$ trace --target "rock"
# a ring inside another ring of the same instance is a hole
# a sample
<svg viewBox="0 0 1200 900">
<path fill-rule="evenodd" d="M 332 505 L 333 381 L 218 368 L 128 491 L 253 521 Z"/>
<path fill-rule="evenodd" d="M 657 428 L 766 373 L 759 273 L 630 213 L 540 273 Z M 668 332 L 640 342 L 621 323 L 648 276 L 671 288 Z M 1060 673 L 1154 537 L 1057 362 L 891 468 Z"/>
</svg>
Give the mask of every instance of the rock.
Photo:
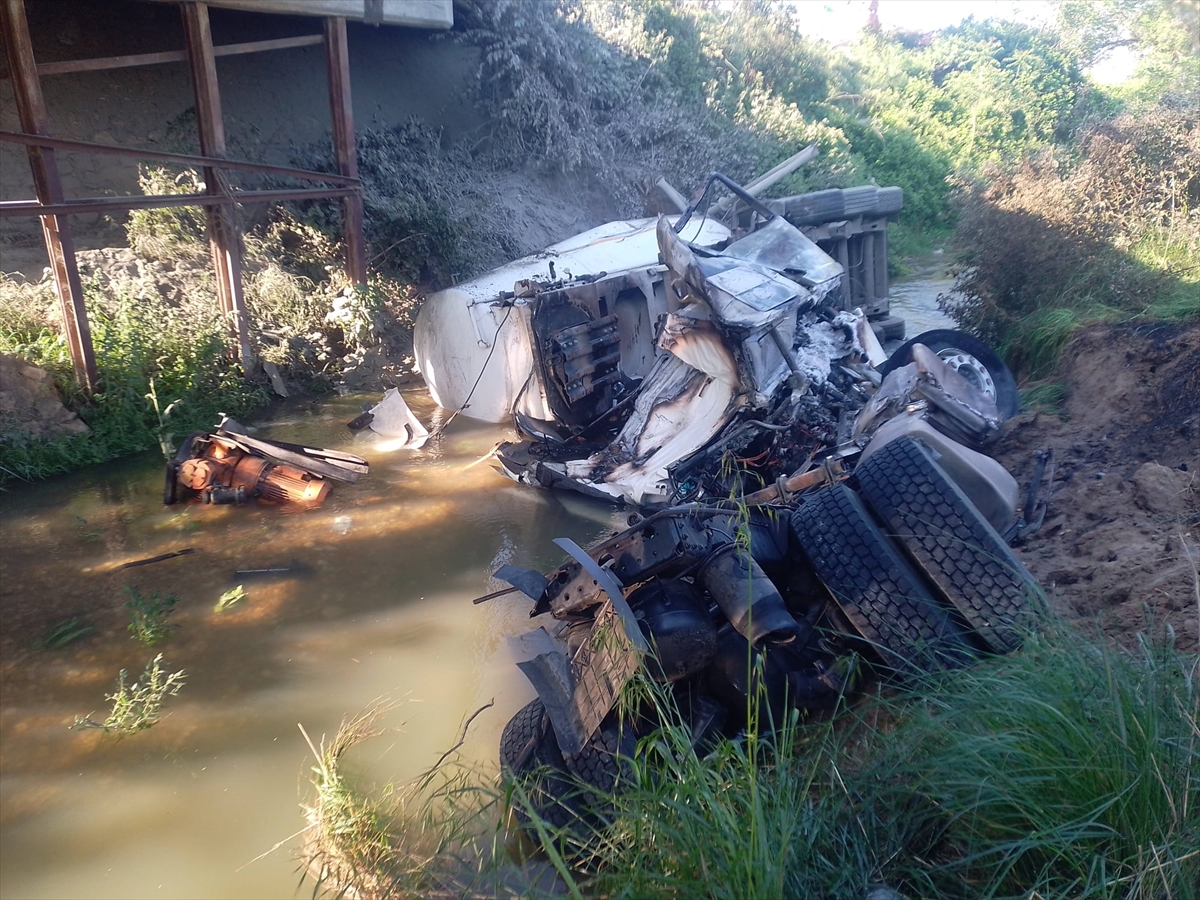
<svg viewBox="0 0 1200 900">
<path fill-rule="evenodd" d="M 75 413 L 64 408 L 50 373 L 14 355 L 0 353 L 0 439 L 20 435 L 37 438 L 55 439 L 89 432 L 87 425 L 81 421 Z"/>
<path fill-rule="evenodd" d="M 1155 463 L 1144 463 L 1135 473 L 1132 479 L 1135 504 L 1153 515 L 1176 516 L 1183 512 L 1189 501 L 1189 497 L 1194 491 L 1194 476 L 1190 473 L 1180 471 Z"/>
</svg>

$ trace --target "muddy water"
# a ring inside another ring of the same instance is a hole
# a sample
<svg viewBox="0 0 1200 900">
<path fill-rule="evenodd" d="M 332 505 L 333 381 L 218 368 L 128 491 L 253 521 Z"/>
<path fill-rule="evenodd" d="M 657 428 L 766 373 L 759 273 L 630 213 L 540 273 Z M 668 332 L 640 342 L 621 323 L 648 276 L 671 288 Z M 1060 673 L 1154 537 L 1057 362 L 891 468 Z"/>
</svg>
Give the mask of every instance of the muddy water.
<svg viewBox="0 0 1200 900">
<path fill-rule="evenodd" d="M 939 309 L 937 299 L 940 294 L 952 294 L 954 280 L 948 273 L 949 260 L 945 255 L 931 256 L 906 261 L 911 273 L 891 280 L 889 287 L 891 314 L 906 319 L 906 339 L 914 337 L 925 331 L 936 329 L 951 329 L 955 327 L 954 322 Z"/>
<path fill-rule="evenodd" d="M 0 495 L 0 595 L 3 702 L 0 708 L 0 895 L 7 897 L 290 897 L 296 894 L 298 832 L 310 758 L 296 723 L 316 739 L 379 697 L 402 701 L 390 722 L 401 730 L 364 748 L 362 764 L 396 779 L 415 775 L 455 742 L 465 717 L 493 698 L 497 704 L 477 719 L 462 753 L 492 766 L 502 724 L 533 694 L 509 658 L 504 637 L 528 629 L 528 603 L 512 595 L 475 607 L 470 599 L 497 587 L 488 574 L 504 561 L 545 569 L 562 559 L 551 538 L 568 535 L 584 545 L 618 528 L 622 517 L 607 506 L 514 486 L 478 461 L 506 432 L 459 418 L 441 443 L 422 451 L 392 450 L 371 435 L 354 435 L 345 428 L 363 397 L 285 407 L 263 426 L 257 436 L 349 450 L 370 459 L 372 472 L 356 486 L 337 485 L 321 510 L 291 514 L 275 509 L 161 505 L 162 459 L 151 455 Z M 120 740 L 100 732 L 67 730 L 76 714 L 102 718 L 119 669 L 137 673 L 160 649 L 171 670 L 186 669 L 187 683 L 154 728 Z M 169 640 L 151 651 L 126 635 L 126 586 L 179 597 Z M 31 641 L 71 614 L 88 617 L 97 631 L 61 649 L 33 649 Z M 290 564 L 294 559 L 310 570 L 302 577 L 239 579 L 234 570 Z M 248 598 L 224 613 L 212 609 L 221 594 L 241 582 Z M 185 548 L 196 552 L 151 565 L 119 570 L 121 564 Z M 424 422 L 439 415 L 424 393 L 408 394 Z M 283 846 L 260 861 L 251 861 L 282 840 Z"/>
</svg>

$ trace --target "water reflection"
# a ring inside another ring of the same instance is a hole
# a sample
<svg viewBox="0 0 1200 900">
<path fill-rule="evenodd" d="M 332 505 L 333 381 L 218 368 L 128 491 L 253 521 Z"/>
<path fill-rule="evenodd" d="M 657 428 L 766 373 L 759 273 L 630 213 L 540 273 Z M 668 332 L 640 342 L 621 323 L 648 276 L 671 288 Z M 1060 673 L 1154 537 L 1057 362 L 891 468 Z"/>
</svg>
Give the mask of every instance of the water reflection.
<svg viewBox="0 0 1200 900">
<path fill-rule="evenodd" d="M 297 723 L 316 738 L 381 696 L 403 701 L 392 722 L 401 730 L 369 752 L 371 769 L 403 780 L 427 768 L 457 738 L 463 719 L 493 697 L 497 704 L 477 719 L 463 752 L 467 758 L 493 766 L 499 734 L 508 716 L 532 694 L 508 658 L 504 637 L 528 628 L 528 603 L 515 595 L 474 607 L 469 600 L 496 587 L 487 576 L 501 561 L 545 569 L 562 558 L 551 538 L 566 535 L 585 545 L 621 526 L 621 515 L 604 506 L 509 484 L 486 465 L 467 466 L 487 453 L 506 432 L 458 418 L 444 441 L 419 451 L 384 452 L 366 434 L 355 435 L 343 427 L 358 412 L 359 396 L 282 408 L 257 436 L 342 449 L 367 457 L 372 472 L 356 486 L 338 485 L 320 510 L 296 513 L 260 508 L 161 506 L 162 460 L 148 455 L 35 486 L 19 486 L 0 497 L 0 824 L 5 864 L 0 872 L 0 895 L 22 897 L 286 897 L 293 894 L 298 876 L 288 846 L 261 861 L 238 868 L 302 826 L 298 804 L 305 788 L 305 749 Z M 74 715 L 105 711 L 104 698 L 122 667 L 135 674 L 160 649 L 170 667 L 187 669 L 187 686 L 152 730 L 119 741 L 102 733 L 67 730 Z M 125 632 L 125 585 L 181 598 L 172 621 L 178 628 L 161 648 L 139 646 Z M 218 596 L 239 582 L 235 570 L 302 563 L 309 571 L 304 577 L 243 580 L 248 598 L 226 612 L 213 612 Z M 31 643 L 56 623 L 74 615 L 89 617 L 96 632 L 60 650 L 33 650 Z M 194 553 L 139 568 L 121 569 L 123 563 L 194 547 Z M 434 412 L 426 394 L 405 395 L 423 421 Z"/>
<path fill-rule="evenodd" d="M 929 256 L 907 261 L 911 273 L 891 280 L 889 287 L 890 314 L 906 319 L 906 339 L 914 337 L 923 332 L 936 329 L 952 329 L 956 327 L 953 321 L 940 310 L 936 301 L 940 294 L 952 294 L 955 280 L 949 273 L 950 260 L 945 256 Z"/>
</svg>

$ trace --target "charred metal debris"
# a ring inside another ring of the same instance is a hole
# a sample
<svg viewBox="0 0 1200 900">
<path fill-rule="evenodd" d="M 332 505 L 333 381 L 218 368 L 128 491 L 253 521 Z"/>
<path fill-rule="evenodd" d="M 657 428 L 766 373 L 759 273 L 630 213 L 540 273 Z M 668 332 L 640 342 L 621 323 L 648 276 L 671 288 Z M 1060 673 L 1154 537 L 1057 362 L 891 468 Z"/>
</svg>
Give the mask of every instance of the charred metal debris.
<svg viewBox="0 0 1200 900">
<path fill-rule="evenodd" d="M 748 729 L 772 731 L 792 716 L 829 712 L 863 683 L 867 670 L 900 679 L 1015 650 L 1042 611 L 1040 587 L 1009 548 L 1043 518 L 1054 461 L 1046 454 L 1027 492 L 986 451 L 1018 408 L 1015 381 L 1001 360 L 984 344 L 958 331 L 929 331 L 885 355 L 864 311 L 839 309 L 843 268 L 786 220 L 716 175 L 749 209 L 751 228 L 729 242 L 706 247 L 679 238 L 695 209 L 656 227 L 667 305 L 654 332 L 655 354 L 639 379 L 620 369 L 628 346 L 618 311 L 595 317 L 568 284 L 541 285 L 528 296 L 532 371 L 512 405 L 512 418 L 525 440 L 498 447 L 500 466 L 514 480 L 637 505 L 628 529 L 586 549 L 559 538 L 570 560 L 544 574 L 506 564 L 494 574 L 531 599 L 531 616 L 546 623 L 514 641 L 518 664 L 538 695 L 509 721 L 501 740 L 500 759 L 506 778 L 523 780 L 529 808 L 558 828 L 602 814 L 596 801 L 628 779 L 636 741 L 658 725 L 652 704 L 617 702 L 638 671 L 669 690 L 698 747 Z M 536 418 L 521 401 L 537 391 L 550 415 Z"/>
</svg>

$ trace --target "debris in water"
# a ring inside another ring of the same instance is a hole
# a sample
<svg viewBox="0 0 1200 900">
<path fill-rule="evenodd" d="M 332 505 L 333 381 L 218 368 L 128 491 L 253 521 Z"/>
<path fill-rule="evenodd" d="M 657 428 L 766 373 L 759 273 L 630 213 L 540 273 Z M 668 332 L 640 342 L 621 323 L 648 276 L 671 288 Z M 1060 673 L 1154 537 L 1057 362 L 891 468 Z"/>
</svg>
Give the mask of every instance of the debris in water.
<svg viewBox="0 0 1200 900">
<path fill-rule="evenodd" d="M 180 550 L 166 553 L 155 556 L 126 563 L 118 567 L 120 569 L 126 569 L 144 566 L 174 558 L 190 554 L 196 552 L 196 548 L 187 548 Z"/>
<path fill-rule="evenodd" d="M 222 594 L 214 607 L 214 612 L 221 612 L 246 599 L 247 595 L 243 585 L 240 584 L 232 589 Z"/>
<path fill-rule="evenodd" d="M 248 436 L 244 427 L 226 416 L 213 433 L 194 433 L 187 438 L 173 460 L 167 466 L 164 503 L 170 505 L 181 499 L 199 499 L 208 504 L 241 504 L 251 500 L 314 507 L 322 503 L 330 490 L 329 479 L 351 484 L 368 471 L 368 461 L 354 455 L 315 447 L 256 439 Z"/>
</svg>

